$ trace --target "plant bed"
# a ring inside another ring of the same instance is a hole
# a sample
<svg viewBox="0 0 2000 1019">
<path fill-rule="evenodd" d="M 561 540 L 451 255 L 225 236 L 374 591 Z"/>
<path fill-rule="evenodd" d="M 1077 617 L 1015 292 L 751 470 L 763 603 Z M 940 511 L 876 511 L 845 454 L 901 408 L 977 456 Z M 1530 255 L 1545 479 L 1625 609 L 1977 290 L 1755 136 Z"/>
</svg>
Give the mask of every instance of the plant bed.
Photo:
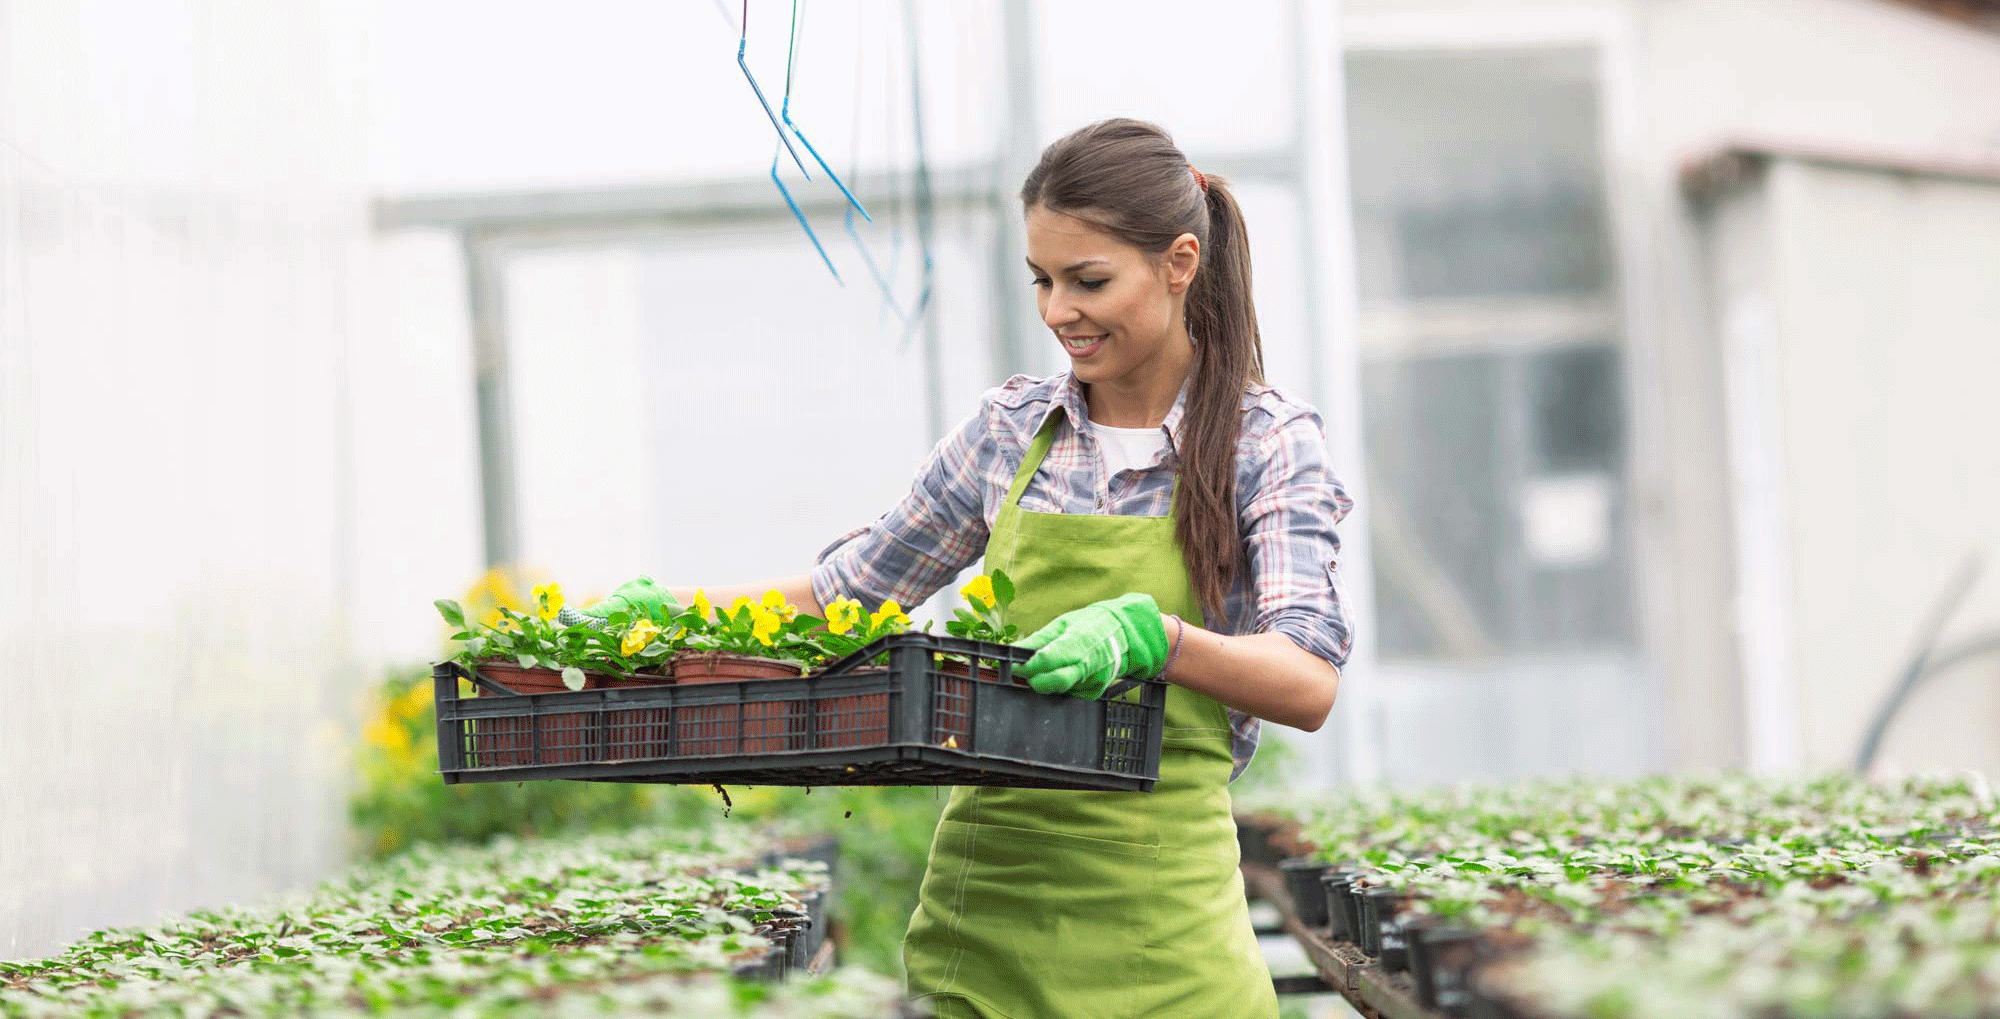
<svg viewBox="0 0 2000 1019">
<path fill-rule="evenodd" d="M 99 930 L 47 958 L 0 962 L 0 1017 L 89 1016 L 153 1019 L 194 1016 L 344 1019 L 372 1015 L 435 1019 L 457 1016 L 612 1015 L 736 1016 L 746 1019 L 851 1019 L 899 1015 L 895 986 L 887 978 L 848 969 L 823 979 L 801 980 L 792 944 L 807 901 L 827 888 L 823 866 L 789 861 L 772 868 L 757 860 L 768 840 L 748 831 L 718 829 L 712 832 L 644 832 L 551 841 L 502 841 L 490 847 L 424 848 L 342 874 L 318 887 L 245 907 L 197 911 L 149 928 Z M 784 977 L 788 986 L 748 987 L 730 974 Z"/>
<path fill-rule="evenodd" d="M 1358 906 L 1354 938 L 1375 960 L 1355 963 L 1363 999 L 1371 983 L 1408 984 L 1419 1006 L 1436 1014 L 1552 1019 L 1676 1019 L 1683 1016 L 1866 1019 L 2000 1015 L 2000 804 L 1979 776 L 1960 774 L 1873 784 L 1840 774 L 1801 780 L 1743 776 L 1655 777 L 1624 783 L 1576 781 L 1406 792 L 1358 789 L 1337 804 L 1295 805 L 1291 811 L 1303 835 L 1363 872 L 1357 883 L 1328 882 L 1331 912 Z M 1278 898 L 1278 875 L 1253 866 L 1267 897 Z"/>
<path fill-rule="evenodd" d="M 987 785 L 1106 790 L 1147 790 L 1157 778 L 1166 688 L 1159 682 L 1135 682 L 1098 701 L 1038 693 L 1013 681 L 1012 668 L 1033 655 L 1027 648 L 906 632 L 877 639 L 814 674 L 802 677 L 691 683 L 677 667 L 677 684 L 639 689 L 589 689 L 523 696 L 458 697 L 462 665 L 446 661 L 434 669 L 441 772 L 446 783 L 554 778 L 694 784 L 826 786 L 845 785 Z M 475 735 L 501 721 L 579 715 L 584 731 L 609 712 L 668 711 L 673 734 L 660 753 L 645 760 L 572 760 L 479 754 Z M 683 719 L 738 721 L 734 741 L 706 734 L 688 740 Z M 948 653 L 990 667 L 954 675 L 938 663 Z M 882 705 L 880 719 L 862 705 Z"/>
</svg>

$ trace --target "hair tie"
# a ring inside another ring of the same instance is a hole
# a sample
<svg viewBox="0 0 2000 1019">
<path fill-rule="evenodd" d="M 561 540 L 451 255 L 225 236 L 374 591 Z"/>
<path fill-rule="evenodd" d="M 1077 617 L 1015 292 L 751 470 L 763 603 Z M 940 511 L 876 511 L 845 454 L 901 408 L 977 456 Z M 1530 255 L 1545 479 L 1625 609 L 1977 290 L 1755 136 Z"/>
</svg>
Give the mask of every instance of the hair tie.
<svg viewBox="0 0 2000 1019">
<path fill-rule="evenodd" d="M 1200 188 L 1205 194 L 1209 192 L 1209 184 L 1207 178 L 1196 168 L 1189 164 L 1188 168 L 1196 181 Z"/>
</svg>

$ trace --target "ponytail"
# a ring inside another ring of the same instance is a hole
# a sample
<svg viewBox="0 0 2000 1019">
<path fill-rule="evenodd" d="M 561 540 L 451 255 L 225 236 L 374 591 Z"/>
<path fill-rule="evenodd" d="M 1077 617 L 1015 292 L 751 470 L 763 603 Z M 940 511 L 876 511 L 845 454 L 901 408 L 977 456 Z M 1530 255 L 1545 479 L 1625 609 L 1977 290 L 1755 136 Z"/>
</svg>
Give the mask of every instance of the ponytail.
<svg viewBox="0 0 2000 1019">
<path fill-rule="evenodd" d="M 1181 481 L 1176 508 L 1176 533 L 1202 605 L 1219 613 L 1225 594 L 1246 569 L 1236 501 L 1236 448 L 1241 429 L 1241 398 L 1251 384 L 1264 381 L 1261 341 L 1251 290 L 1251 265 L 1242 213 L 1224 178 L 1206 174 L 1206 207 L 1209 223 L 1199 266 L 1189 291 L 1185 315 L 1193 343 L 1194 363 L 1181 430 Z"/>
</svg>

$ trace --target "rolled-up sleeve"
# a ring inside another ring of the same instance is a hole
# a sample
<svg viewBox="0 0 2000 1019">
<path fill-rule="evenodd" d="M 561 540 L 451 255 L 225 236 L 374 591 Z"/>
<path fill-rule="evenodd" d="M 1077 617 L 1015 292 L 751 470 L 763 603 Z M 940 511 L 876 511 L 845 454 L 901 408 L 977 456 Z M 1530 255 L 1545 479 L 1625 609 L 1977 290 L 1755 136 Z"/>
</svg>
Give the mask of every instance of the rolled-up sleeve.
<svg viewBox="0 0 2000 1019">
<path fill-rule="evenodd" d="M 988 420 L 991 400 L 982 400 L 980 410 L 940 441 L 918 473 L 908 494 L 898 505 L 872 523 L 845 534 L 822 551 L 811 574 L 812 588 L 822 607 L 841 597 L 854 598 L 871 607 L 891 599 L 906 607 L 922 603 L 983 554 L 988 536 L 982 479 L 978 467 L 997 452 Z"/>
<path fill-rule="evenodd" d="M 1353 503 L 1329 467 L 1323 427 L 1318 415 L 1307 411 L 1290 418 L 1259 438 L 1245 478 L 1248 497 L 1242 501 L 1241 516 L 1255 599 L 1254 632 L 1283 632 L 1303 649 L 1340 668 L 1351 652 L 1351 628 L 1338 590 L 1336 569 L 1341 545 L 1335 527 L 1350 512 Z"/>
</svg>

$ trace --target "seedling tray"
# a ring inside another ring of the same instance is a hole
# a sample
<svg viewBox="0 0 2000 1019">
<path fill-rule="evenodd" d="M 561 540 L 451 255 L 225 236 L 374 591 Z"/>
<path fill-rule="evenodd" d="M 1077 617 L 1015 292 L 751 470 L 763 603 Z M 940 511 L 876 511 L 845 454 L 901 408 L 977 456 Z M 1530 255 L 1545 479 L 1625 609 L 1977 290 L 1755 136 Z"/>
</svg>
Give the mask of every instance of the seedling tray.
<svg viewBox="0 0 2000 1019">
<path fill-rule="evenodd" d="M 1158 777 L 1166 685 L 1157 681 L 1125 681 L 1097 701 L 1038 693 L 1014 679 L 1013 667 L 1031 656 L 1029 649 L 922 634 L 885 637 L 806 677 L 518 694 L 451 661 L 434 668 L 440 770 L 445 783 L 563 779 L 683 784 L 822 786 L 901 785 L 975 785 L 1117 791 L 1149 791 Z M 460 697 L 461 680 L 471 680 L 482 696 Z"/>
</svg>

